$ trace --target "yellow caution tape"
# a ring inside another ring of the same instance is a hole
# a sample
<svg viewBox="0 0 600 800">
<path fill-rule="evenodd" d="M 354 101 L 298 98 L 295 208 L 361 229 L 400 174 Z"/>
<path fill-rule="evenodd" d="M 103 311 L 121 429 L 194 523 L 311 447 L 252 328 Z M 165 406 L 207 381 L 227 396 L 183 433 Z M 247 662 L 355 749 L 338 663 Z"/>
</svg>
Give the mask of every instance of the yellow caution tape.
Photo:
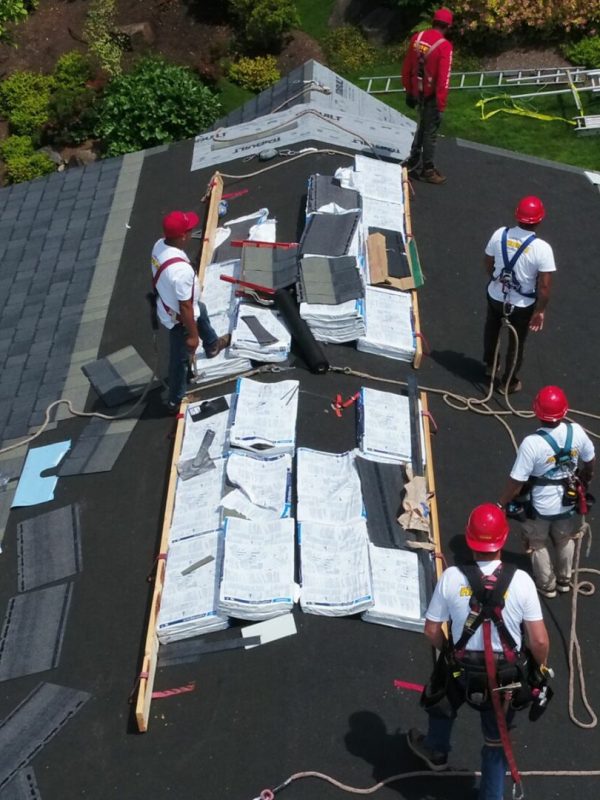
<svg viewBox="0 0 600 800">
<path fill-rule="evenodd" d="M 524 107 L 516 102 L 514 98 L 509 95 L 504 94 L 478 100 L 475 105 L 477 108 L 481 108 L 481 116 L 484 121 L 489 119 L 495 115 L 500 113 L 504 113 L 529 117 L 543 121 L 561 121 L 573 126 L 577 125 L 575 121 L 558 116 L 546 114 L 530 109 Z M 511 103 L 513 107 L 504 107 L 495 109 L 491 111 L 485 111 L 486 104 L 491 102 L 500 100 Z"/>
</svg>

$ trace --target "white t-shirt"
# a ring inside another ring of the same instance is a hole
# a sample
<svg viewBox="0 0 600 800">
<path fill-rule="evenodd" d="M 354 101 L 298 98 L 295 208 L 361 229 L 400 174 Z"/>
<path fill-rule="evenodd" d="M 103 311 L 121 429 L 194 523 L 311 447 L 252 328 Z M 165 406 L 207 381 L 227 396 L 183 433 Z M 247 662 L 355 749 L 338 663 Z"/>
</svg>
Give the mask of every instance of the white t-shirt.
<svg viewBox="0 0 600 800">
<path fill-rule="evenodd" d="M 510 474 L 511 478 L 519 482 L 526 482 L 530 476 L 556 478 L 566 477 L 570 469 L 575 469 L 580 459 L 585 463 L 593 460 L 595 453 L 592 441 L 578 423 L 569 423 L 573 430 L 571 452 L 572 458 L 570 466 L 561 467 L 555 465 L 555 455 L 551 446 L 542 436 L 535 434 L 528 435 L 519 446 L 516 459 Z M 537 512 L 546 516 L 558 515 L 572 510 L 572 506 L 563 506 L 562 501 L 564 490 L 564 484 L 533 486 L 531 492 L 532 504 Z M 565 446 L 567 434 L 567 423 L 561 422 L 557 427 L 540 427 L 551 436 L 559 447 Z"/>
<path fill-rule="evenodd" d="M 548 243 L 537 237 L 523 251 L 514 265 L 513 272 L 514 279 L 520 284 L 521 291 L 527 294 L 535 292 L 538 272 L 551 272 L 556 271 L 556 267 L 552 248 Z M 502 253 L 502 235 L 505 228 L 499 228 L 494 233 L 486 246 L 485 254 L 494 258 L 494 269 L 492 279 L 488 287 L 488 293 L 491 298 L 500 302 L 504 301 L 503 288 L 499 278 L 504 265 Z M 507 248 L 509 260 L 515 254 L 523 242 L 531 235 L 532 231 L 516 226 L 508 229 L 507 240 Z M 535 298 L 522 296 L 519 292 L 511 288 L 507 299 L 510 304 L 517 307 L 527 307 L 535 303 Z"/>
<path fill-rule="evenodd" d="M 469 604 L 472 590 L 464 574 L 456 567 L 449 567 L 443 573 L 436 586 L 426 614 L 426 619 L 435 622 L 452 621 L 452 636 L 455 643 L 459 641 L 470 609 Z M 537 621 L 543 619 L 539 598 L 532 578 L 522 570 L 517 569 L 506 592 L 504 608 L 502 614 L 506 627 L 520 650 L 522 638 L 520 625 L 522 621 Z M 483 626 L 479 627 L 466 646 L 467 650 L 484 651 Z M 497 560 L 491 561 L 478 561 L 477 564 L 485 575 L 491 574 L 501 562 Z M 502 652 L 502 646 L 495 627 L 492 623 L 492 645 L 495 652 Z"/>
<path fill-rule="evenodd" d="M 157 311 L 160 322 L 168 329 L 173 328 L 178 322 L 176 318 L 180 311 L 179 300 L 189 300 L 193 295 L 194 301 L 193 306 L 194 316 L 197 320 L 200 314 L 199 304 L 199 290 L 194 270 L 187 256 L 183 250 L 167 245 L 164 239 L 159 239 L 155 244 L 152 251 L 152 272 L 154 277 L 160 265 L 172 258 L 178 258 L 181 262 L 171 264 L 161 273 L 156 286 L 159 296 L 157 303 Z M 169 312 L 165 306 L 169 308 Z"/>
</svg>

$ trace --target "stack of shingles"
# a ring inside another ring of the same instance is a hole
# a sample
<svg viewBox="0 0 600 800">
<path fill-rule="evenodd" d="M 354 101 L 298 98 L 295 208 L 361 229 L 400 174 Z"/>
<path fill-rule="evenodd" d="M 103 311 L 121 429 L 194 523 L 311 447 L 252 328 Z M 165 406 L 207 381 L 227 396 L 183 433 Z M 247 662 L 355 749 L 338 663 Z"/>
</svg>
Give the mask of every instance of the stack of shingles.
<svg viewBox="0 0 600 800">
<path fill-rule="evenodd" d="M 342 188 L 334 178 L 329 176 L 314 175 L 310 177 L 307 201 L 307 221 L 301 243 L 301 255 L 298 291 L 300 301 L 300 315 L 308 324 L 317 340 L 336 343 L 353 341 L 364 333 L 363 281 L 361 276 L 362 250 L 360 228 L 360 197 L 357 192 Z"/>
</svg>

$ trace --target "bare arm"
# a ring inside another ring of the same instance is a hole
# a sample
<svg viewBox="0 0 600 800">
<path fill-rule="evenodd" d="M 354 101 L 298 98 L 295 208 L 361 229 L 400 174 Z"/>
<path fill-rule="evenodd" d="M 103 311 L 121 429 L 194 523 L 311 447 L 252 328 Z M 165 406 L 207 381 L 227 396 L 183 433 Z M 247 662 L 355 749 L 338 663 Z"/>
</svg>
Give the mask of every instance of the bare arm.
<svg viewBox="0 0 600 800">
<path fill-rule="evenodd" d="M 520 494 L 524 483 L 516 481 L 510 477 L 500 498 L 499 503 L 502 508 L 505 508 L 508 503 Z"/>
<path fill-rule="evenodd" d="M 188 334 L 186 341 L 186 346 L 192 355 L 196 350 L 199 343 L 199 339 L 196 321 L 194 315 L 193 310 L 192 297 L 184 301 L 179 301 L 181 321 L 185 328 Z"/>
<path fill-rule="evenodd" d="M 434 648 L 438 650 L 441 650 L 445 642 L 445 637 L 442 629 L 443 623 L 433 621 L 426 619 L 424 629 L 424 634 Z"/>
<path fill-rule="evenodd" d="M 552 281 L 552 273 L 548 272 L 542 272 L 538 274 L 537 295 L 537 299 L 534 311 L 529 324 L 529 329 L 534 332 L 543 330 L 545 310 L 549 301 Z"/>
<path fill-rule="evenodd" d="M 494 269 L 495 261 L 494 257 L 486 254 L 484 256 L 484 266 L 489 278 L 492 278 Z"/>
<path fill-rule="evenodd" d="M 546 627 L 543 620 L 535 621 L 524 621 L 524 625 L 526 631 L 529 648 L 536 662 L 539 666 L 546 665 L 549 652 L 549 639 Z"/>
</svg>

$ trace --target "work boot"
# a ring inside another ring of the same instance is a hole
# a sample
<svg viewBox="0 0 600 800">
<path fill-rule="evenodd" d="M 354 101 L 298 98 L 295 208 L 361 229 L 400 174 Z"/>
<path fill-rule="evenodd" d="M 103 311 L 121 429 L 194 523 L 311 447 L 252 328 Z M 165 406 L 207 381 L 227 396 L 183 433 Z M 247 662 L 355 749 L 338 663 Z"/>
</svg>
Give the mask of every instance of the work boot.
<svg viewBox="0 0 600 800">
<path fill-rule="evenodd" d="M 440 173 L 436 168 L 432 167 L 433 168 L 424 169 L 421 174 L 420 178 L 424 181 L 436 185 L 440 185 L 446 182 L 447 178 Z"/>
<path fill-rule="evenodd" d="M 413 728 L 408 732 L 407 739 L 407 743 L 411 751 L 419 758 L 427 764 L 431 770 L 437 772 L 446 770 L 448 767 L 448 754 L 435 751 L 429 748 L 425 742 L 425 735 L 421 733 L 418 729 Z"/>
<path fill-rule="evenodd" d="M 522 389 L 522 383 L 519 379 L 515 380 L 513 379 L 508 387 L 508 391 L 506 393 L 506 382 L 504 378 L 499 384 L 497 388 L 497 391 L 502 394 L 512 394 L 520 392 Z"/>
<path fill-rule="evenodd" d="M 231 341 L 231 334 L 225 334 L 227 335 L 220 336 L 212 346 L 206 350 L 206 354 L 207 358 L 213 358 L 217 356 L 221 351 L 229 346 Z"/>
<path fill-rule="evenodd" d="M 547 598 L 551 599 L 557 597 L 557 592 L 556 588 L 546 589 L 542 588 L 538 586 L 537 589 L 538 593 L 542 595 Z"/>
<path fill-rule="evenodd" d="M 562 579 L 558 578 L 556 585 L 556 590 L 560 593 L 568 593 L 571 589 L 571 581 L 568 579 Z"/>
</svg>

